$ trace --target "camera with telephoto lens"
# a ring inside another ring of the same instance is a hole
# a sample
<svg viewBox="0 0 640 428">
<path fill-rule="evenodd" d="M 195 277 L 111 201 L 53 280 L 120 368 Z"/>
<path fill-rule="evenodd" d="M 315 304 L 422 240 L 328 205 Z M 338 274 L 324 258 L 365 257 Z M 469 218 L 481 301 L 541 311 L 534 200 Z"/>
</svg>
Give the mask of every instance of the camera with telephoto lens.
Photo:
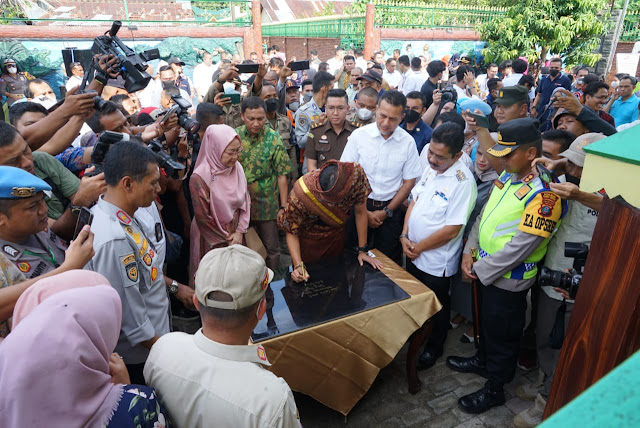
<svg viewBox="0 0 640 428">
<path fill-rule="evenodd" d="M 130 141 L 138 137 L 132 137 L 128 134 L 109 131 L 103 131 L 100 135 L 91 155 L 91 164 L 88 166 L 96 166 L 93 172 L 85 174 L 87 176 L 94 176 L 104 172 L 104 159 L 111 146 L 122 141 Z M 149 142 L 146 147 L 150 149 L 154 154 L 159 166 L 164 169 L 168 176 L 177 179 L 179 171 L 184 170 L 185 166 L 175 160 L 168 154 L 164 151 L 161 142 L 154 139 Z"/>
<path fill-rule="evenodd" d="M 580 243 L 570 242 L 565 242 L 565 249 L 564 253 L 565 257 L 574 258 L 573 268 L 568 273 L 545 268 L 541 270 L 539 280 L 540 286 L 548 286 L 560 288 L 567 290 L 572 300 L 576 297 L 581 280 L 589 249 L 588 245 Z"/>
<path fill-rule="evenodd" d="M 440 108 L 449 102 L 457 103 L 457 99 L 458 99 L 457 93 L 453 87 L 448 87 L 441 90 L 441 97 Z"/>
<path fill-rule="evenodd" d="M 194 134 L 198 132 L 200 128 L 200 123 L 194 119 L 190 117 L 188 113 L 188 109 L 191 108 L 191 104 L 186 100 L 179 95 L 172 95 L 171 98 L 179 108 L 177 112 L 178 122 L 179 126 L 186 130 L 190 134 Z"/>
<path fill-rule="evenodd" d="M 143 89 L 147 86 L 152 77 L 145 70 L 148 68 L 147 61 L 158 59 L 160 58 L 159 49 L 152 49 L 138 53 L 126 46 L 117 35 L 122 24 L 121 21 L 114 21 L 110 30 L 103 35 L 95 38 L 91 51 L 94 54 L 107 55 L 113 55 L 118 59 L 118 63 L 112 66 L 113 70 L 117 68 L 124 81 L 125 88 L 129 93 L 133 93 Z"/>
</svg>

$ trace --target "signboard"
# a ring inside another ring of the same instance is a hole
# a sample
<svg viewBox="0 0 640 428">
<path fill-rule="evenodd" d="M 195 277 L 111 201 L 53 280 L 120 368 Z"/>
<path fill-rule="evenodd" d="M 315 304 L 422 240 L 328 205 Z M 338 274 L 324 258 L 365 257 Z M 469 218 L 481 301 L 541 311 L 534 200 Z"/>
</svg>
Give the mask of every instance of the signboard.
<svg viewBox="0 0 640 428">
<path fill-rule="evenodd" d="M 636 75 L 639 59 L 640 61 L 640 53 L 616 53 L 616 73 L 625 73 L 635 77 Z"/>
</svg>

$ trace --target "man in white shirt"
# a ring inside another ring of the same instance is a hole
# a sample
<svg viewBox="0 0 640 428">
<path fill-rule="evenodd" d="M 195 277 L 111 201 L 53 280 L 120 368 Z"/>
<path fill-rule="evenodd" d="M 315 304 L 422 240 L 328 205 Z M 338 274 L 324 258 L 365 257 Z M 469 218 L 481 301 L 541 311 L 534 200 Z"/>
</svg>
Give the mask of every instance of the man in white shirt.
<svg viewBox="0 0 640 428">
<path fill-rule="evenodd" d="M 407 76 L 402 87 L 402 93 L 406 95 L 407 94 L 414 91 L 420 91 L 423 85 L 427 78 L 424 74 L 421 73 L 422 65 L 422 60 L 418 57 L 414 57 L 411 61 L 411 71 L 407 75 Z"/>
<path fill-rule="evenodd" d="M 392 57 L 391 57 L 386 60 L 385 69 L 383 73 L 383 78 L 389 85 L 393 89 L 397 89 L 400 84 L 402 80 L 402 77 L 399 71 L 396 70 L 397 65 L 397 61 Z"/>
<path fill-rule="evenodd" d="M 490 92 L 487 86 L 488 80 L 497 76 L 498 70 L 498 65 L 492 62 L 487 68 L 487 73 L 479 75 L 476 78 L 480 91 L 480 96 L 483 101 Z"/>
<path fill-rule="evenodd" d="M 339 161 L 360 163 L 366 174 L 372 189 L 367 203 L 370 244 L 394 260 L 400 260 L 401 250 L 399 239 L 403 224 L 401 206 L 407 198 L 421 172 L 418 154 L 414 139 L 399 126 L 404 117 L 406 106 L 406 97 L 401 93 L 394 90 L 384 91 L 378 102 L 376 122 L 362 127 L 354 131 L 349 138 Z M 355 222 L 351 226 L 351 235 L 355 236 Z"/>
<path fill-rule="evenodd" d="M 472 67 L 465 65 L 460 65 L 456 71 L 456 82 L 452 86 L 456 91 L 459 104 L 464 99 L 480 99 L 475 84 L 475 77 Z"/>
<path fill-rule="evenodd" d="M 418 369 L 431 368 L 442 354 L 449 326 L 450 306 L 450 291 L 451 279 L 459 269 L 463 232 L 475 203 L 477 192 L 476 183 L 470 170 L 461 162 L 462 150 L 464 143 L 464 129 L 458 124 L 451 122 L 445 122 L 434 130 L 429 147 L 424 149 L 428 151 L 429 166 L 424 172 L 419 182 L 412 191 L 412 200 L 406 213 L 404 225 L 400 240 L 404 253 L 411 261 L 407 261 L 407 270 L 434 291 L 443 308 L 433 317 L 433 329 L 424 351 L 418 362 Z"/>
<path fill-rule="evenodd" d="M 248 345 L 251 333 L 266 311 L 265 290 L 273 278 L 273 272 L 266 267 L 264 259 L 257 253 L 241 245 L 233 245 L 229 247 L 212 250 L 203 257 L 195 277 L 195 291 L 193 302 L 200 313 L 203 327 L 194 335 L 176 332 L 165 335 L 155 343 L 144 367 L 144 374 L 147 384 L 156 390 L 177 426 L 194 428 L 215 426 L 234 427 L 301 427 L 292 391 L 285 381 L 260 366 L 269 364 L 265 350 L 262 346 Z"/>
<path fill-rule="evenodd" d="M 400 73 L 401 77 L 397 90 L 404 93 L 404 85 L 409 75 L 412 74 L 411 65 L 411 61 L 407 55 L 403 55 L 398 58 L 397 63 L 397 68 Z"/>
<path fill-rule="evenodd" d="M 204 52 L 203 57 L 203 62 L 195 67 L 193 73 L 193 81 L 198 97 L 198 102 L 203 102 L 203 98 L 207 93 L 212 83 L 212 77 L 216 69 L 212 62 L 213 58 L 212 54 L 208 52 Z"/>
<path fill-rule="evenodd" d="M 329 66 L 327 71 L 335 76 L 337 71 L 343 67 L 343 62 L 345 55 L 345 50 L 339 46 L 335 51 L 335 56 L 327 61 Z"/>
<path fill-rule="evenodd" d="M 528 67 L 528 63 L 523 60 L 518 58 L 512 61 L 512 73 L 508 76 L 504 78 L 502 82 L 504 87 L 515 86 L 519 84 L 520 80 L 526 71 Z M 532 87 L 529 92 L 530 99 L 535 98 L 535 89 L 536 88 Z"/>
<path fill-rule="evenodd" d="M 69 79 L 65 85 L 67 91 L 71 90 L 72 88 L 80 86 L 83 78 L 84 72 L 83 65 L 79 62 L 74 62 L 70 64 L 72 74 Z"/>
<path fill-rule="evenodd" d="M 363 53 L 362 49 L 355 49 L 354 52 L 356 67 L 358 67 L 362 70 L 363 74 L 367 69 L 367 62 L 363 57 Z"/>
</svg>

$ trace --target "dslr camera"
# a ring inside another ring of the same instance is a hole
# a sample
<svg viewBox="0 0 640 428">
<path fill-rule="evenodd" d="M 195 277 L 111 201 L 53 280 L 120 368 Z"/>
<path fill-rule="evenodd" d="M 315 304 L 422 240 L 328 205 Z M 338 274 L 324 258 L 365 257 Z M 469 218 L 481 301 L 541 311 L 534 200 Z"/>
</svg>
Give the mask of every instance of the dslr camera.
<svg viewBox="0 0 640 428">
<path fill-rule="evenodd" d="M 192 105 L 186 100 L 179 95 L 172 95 L 171 97 L 175 104 L 174 108 L 177 114 L 179 127 L 180 126 L 190 134 L 195 134 L 199 131 L 200 127 L 200 123 L 195 120 L 188 115 L 188 110 Z"/>
<path fill-rule="evenodd" d="M 457 93 L 454 88 L 450 87 L 447 87 L 441 90 L 441 101 L 439 109 L 441 109 L 446 103 L 450 102 L 457 103 L 457 97 L 458 99 Z"/>
<path fill-rule="evenodd" d="M 541 270 L 539 280 L 540 286 L 548 286 L 560 288 L 567 290 L 572 300 L 576 297 L 581 280 L 588 254 L 589 248 L 586 244 L 571 242 L 565 242 L 565 249 L 564 253 L 565 257 L 574 258 L 573 268 L 568 273 L 545 268 Z"/>
<path fill-rule="evenodd" d="M 128 134 L 109 131 L 104 131 L 99 135 L 98 140 L 91 155 L 91 162 L 90 166 L 95 166 L 94 172 L 86 175 L 95 176 L 105 171 L 103 166 L 104 159 L 111 146 L 122 141 L 142 141 L 136 137 L 132 137 Z M 185 166 L 175 160 L 163 150 L 162 143 L 155 139 L 148 143 L 147 148 L 153 152 L 160 167 L 164 169 L 168 176 L 177 179 L 179 171 L 184 170 Z"/>
</svg>

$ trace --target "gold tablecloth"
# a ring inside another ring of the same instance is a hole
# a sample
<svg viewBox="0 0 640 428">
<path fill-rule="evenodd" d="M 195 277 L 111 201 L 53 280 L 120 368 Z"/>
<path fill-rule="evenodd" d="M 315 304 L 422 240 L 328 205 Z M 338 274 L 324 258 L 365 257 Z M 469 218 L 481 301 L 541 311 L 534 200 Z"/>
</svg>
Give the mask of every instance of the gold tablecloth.
<svg viewBox="0 0 640 428">
<path fill-rule="evenodd" d="M 270 370 L 278 376 L 284 378 L 292 389 L 310 396 L 346 416 L 368 390 L 381 369 L 390 363 L 414 331 L 441 309 L 441 305 L 432 291 L 383 254 L 375 250 L 376 257 L 383 263 L 383 272 L 412 297 L 407 299 L 262 342 L 271 365 Z"/>
</svg>

